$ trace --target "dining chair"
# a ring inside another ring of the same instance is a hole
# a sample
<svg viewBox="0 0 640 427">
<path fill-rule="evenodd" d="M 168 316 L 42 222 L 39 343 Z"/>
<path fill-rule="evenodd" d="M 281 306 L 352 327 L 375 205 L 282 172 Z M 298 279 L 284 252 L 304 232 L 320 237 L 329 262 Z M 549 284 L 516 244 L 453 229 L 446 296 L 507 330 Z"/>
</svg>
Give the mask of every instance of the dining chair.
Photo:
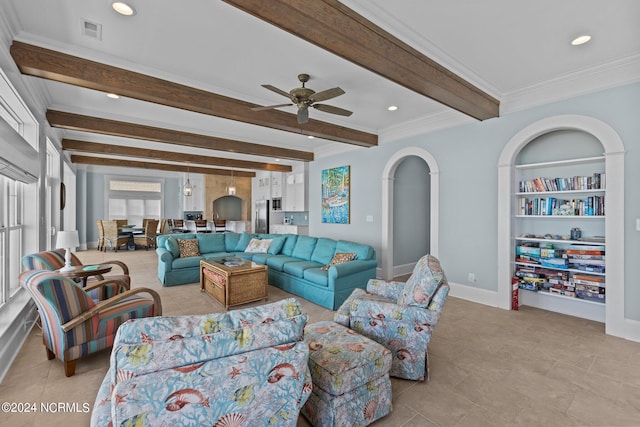
<svg viewBox="0 0 640 427">
<path fill-rule="evenodd" d="M 214 231 L 217 232 L 225 232 L 226 230 L 226 220 L 222 219 L 223 220 L 218 219 L 213 221 L 214 223 Z"/>
<path fill-rule="evenodd" d="M 184 224 L 184 220 L 180 219 L 173 219 L 172 222 L 172 233 L 181 233 L 185 231 Z"/>
<path fill-rule="evenodd" d="M 129 236 L 119 234 L 119 229 L 121 228 L 118 223 L 119 220 L 112 220 L 110 221 L 103 221 L 104 235 L 105 242 L 112 248 L 116 251 L 123 245 L 128 245 L 129 240 Z M 105 250 L 106 252 L 106 245 Z"/>
<path fill-rule="evenodd" d="M 127 225 L 129 224 L 127 219 L 118 219 L 114 221 L 116 221 L 118 229 L 119 228 L 123 228 Z"/>
<path fill-rule="evenodd" d="M 104 230 L 102 222 L 102 220 L 96 220 L 96 223 L 98 231 L 98 243 L 97 250 L 101 251 L 105 248 Z"/>
<path fill-rule="evenodd" d="M 58 357 L 63 363 L 66 377 L 74 376 L 77 359 L 112 346 L 119 326 L 130 319 L 159 316 L 163 313 L 160 296 L 154 289 L 138 288 L 127 290 L 120 286 L 117 294 L 105 300 L 96 301 L 89 296 L 86 290 L 72 280 L 54 272 L 39 270 L 30 270 L 21 274 L 19 278 L 20 285 L 28 292 L 38 308 L 42 327 L 42 334 L 48 360 Z M 106 285 L 112 281 L 104 281 L 93 285 L 98 287 Z M 150 299 L 139 296 L 140 292 L 150 294 Z"/>
<path fill-rule="evenodd" d="M 147 219 L 145 226 L 144 234 L 134 234 L 134 244 L 136 245 L 145 246 L 146 251 L 151 246 L 157 248 L 156 239 L 159 220 L 151 219 Z"/>
<path fill-rule="evenodd" d="M 208 225 L 207 220 L 194 220 L 196 229 L 197 234 L 198 233 L 210 233 L 211 231 L 208 227 Z"/>
</svg>

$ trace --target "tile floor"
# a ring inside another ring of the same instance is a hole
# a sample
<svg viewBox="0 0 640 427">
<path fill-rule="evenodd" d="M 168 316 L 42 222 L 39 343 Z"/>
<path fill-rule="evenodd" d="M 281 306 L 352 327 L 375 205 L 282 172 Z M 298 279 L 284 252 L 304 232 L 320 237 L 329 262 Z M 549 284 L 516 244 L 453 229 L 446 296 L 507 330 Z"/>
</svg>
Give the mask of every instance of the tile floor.
<svg viewBox="0 0 640 427">
<path fill-rule="evenodd" d="M 447 301 L 440 323 L 436 328 L 429 348 L 431 361 L 431 381 L 422 383 L 392 379 L 394 412 L 374 424 L 384 426 L 640 426 L 640 343 L 606 336 L 602 324 L 525 307 L 516 312 L 501 310 L 450 297 Z M 110 351 L 103 351 L 78 361 L 75 376 L 66 379 L 60 361 L 47 361 L 39 329 L 34 328 L 0 387 L 0 402 L 29 402 L 50 405 L 51 413 L 12 414 L 0 413 L 0 426 L 87 426 L 97 390 L 108 368 Z M 130 266 L 134 287 L 150 287 L 160 291 L 165 315 L 200 314 L 221 311 L 221 306 L 200 291 L 197 284 L 162 288 L 156 276 L 156 256 L 154 251 L 124 251 L 103 253 L 92 250 L 77 254 L 87 264 L 119 258 Z M 332 319 L 332 312 L 301 299 L 312 321 Z M 77 411 L 54 411 L 58 402 L 77 404 Z M 270 286 L 270 302 L 286 297 L 287 293 Z M 308 426 L 307 421 L 301 416 L 297 425 Z"/>
</svg>

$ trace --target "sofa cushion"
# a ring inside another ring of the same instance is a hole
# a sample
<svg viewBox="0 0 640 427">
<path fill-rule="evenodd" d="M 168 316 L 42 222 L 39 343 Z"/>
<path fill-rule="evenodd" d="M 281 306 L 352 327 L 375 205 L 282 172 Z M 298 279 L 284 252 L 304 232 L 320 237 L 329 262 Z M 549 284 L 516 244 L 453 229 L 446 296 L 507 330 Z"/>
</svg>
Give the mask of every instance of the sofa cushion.
<svg viewBox="0 0 640 427">
<path fill-rule="evenodd" d="M 305 270 L 311 268 L 317 268 L 321 267 L 321 264 L 311 261 L 298 261 L 296 262 L 288 262 L 283 265 L 283 272 L 287 273 L 296 277 L 303 278 Z"/>
<path fill-rule="evenodd" d="M 174 237 L 169 237 L 166 241 L 165 246 L 168 251 L 172 254 L 173 258 L 178 258 L 180 255 L 179 246 L 176 238 Z"/>
<path fill-rule="evenodd" d="M 225 237 L 225 250 L 228 252 L 233 252 L 235 251 L 239 241 L 241 234 L 232 232 L 224 232 L 226 233 L 222 233 Z"/>
<path fill-rule="evenodd" d="M 336 253 L 328 264 L 323 266 L 321 270 L 327 270 L 333 265 L 342 264 L 353 260 L 357 257 L 355 253 Z"/>
<path fill-rule="evenodd" d="M 254 262 L 259 264 L 266 265 L 267 264 L 267 260 L 268 258 L 274 256 L 268 253 L 257 253 L 253 255 L 252 260 Z"/>
<path fill-rule="evenodd" d="M 334 254 L 336 245 L 337 242 L 335 240 L 326 238 L 318 238 L 316 245 L 312 254 L 310 260 L 323 264 L 327 264 L 332 258 Z"/>
<path fill-rule="evenodd" d="M 409 305 L 425 308 L 429 305 L 431 299 L 441 284 L 447 280 L 438 259 L 429 254 L 424 256 L 417 262 L 411 275 L 405 284 L 403 289 L 398 299 L 398 304 Z"/>
<path fill-rule="evenodd" d="M 173 260 L 172 267 L 173 270 L 185 269 L 186 268 L 199 267 L 200 260 L 202 260 L 205 258 L 202 256 L 193 256 L 191 257 L 177 258 Z"/>
<path fill-rule="evenodd" d="M 232 254 L 222 251 L 224 252 L 217 252 L 202 254 L 202 257 L 206 260 L 211 260 L 229 257 Z"/>
<path fill-rule="evenodd" d="M 270 247 L 269 245 L 268 253 L 274 255 L 276 255 L 280 253 L 284 245 L 286 240 L 286 236 L 279 236 L 277 237 L 272 237 L 271 239 L 272 241 Z"/>
<path fill-rule="evenodd" d="M 250 240 L 250 241 L 245 250 L 245 252 L 260 253 L 267 253 L 272 241 L 271 239 L 260 239 L 254 238 Z"/>
<path fill-rule="evenodd" d="M 237 246 L 236 245 L 235 251 L 239 251 L 244 252 L 246 248 L 252 239 L 257 237 L 258 236 L 252 233 L 242 233 L 239 238 Z"/>
<path fill-rule="evenodd" d="M 309 268 L 304 270 L 303 277 L 304 279 L 309 281 L 315 284 L 326 287 L 328 284 L 328 271 L 324 270 L 321 268 Z"/>
<path fill-rule="evenodd" d="M 298 235 L 294 234 L 287 234 L 286 236 L 285 234 L 286 240 L 281 251 L 282 254 L 288 256 L 292 256 L 293 251 L 295 247 L 297 241 Z"/>
<path fill-rule="evenodd" d="M 198 241 L 199 249 L 201 254 L 213 253 L 226 251 L 225 242 L 225 233 L 198 233 L 196 236 Z"/>
<path fill-rule="evenodd" d="M 199 256 L 200 254 L 198 243 L 198 239 L 177 239 L 179 248 L 179 252 L 180 258 L 190 257 L 195 256 Z"/>
<path fill-rule="evenodd" d="M 304 260 L 310 260 L 314 249 L 318 239 L 314 237 L 306 236 L 300 235 L 302 236 L 298 236 L 294 249 L 291 256 L 297 258 Z"/>
<path fill-rule="evenodd" d="M 287 263 L 300 261 L 300 259 L 280 254 L 281 255 L 274 255 L 266 259 L 266 265 L 271 269 L 279 271 L 283 271 L 283 266 Z"/>
<path fill-rule="evenodd" d="M 347 241 L 339 240 L 336 245 L 335 253 L 356 253 L 356 260 L 364 260 L 372 258 L 372 249 L 370 246 Z"/>
</svg>

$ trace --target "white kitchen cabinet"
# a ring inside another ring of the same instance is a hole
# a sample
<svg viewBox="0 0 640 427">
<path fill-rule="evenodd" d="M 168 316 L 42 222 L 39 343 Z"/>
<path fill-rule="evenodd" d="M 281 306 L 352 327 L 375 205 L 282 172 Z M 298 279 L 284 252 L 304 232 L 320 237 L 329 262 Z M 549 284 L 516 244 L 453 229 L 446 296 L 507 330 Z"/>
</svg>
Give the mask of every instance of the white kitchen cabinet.
<svg viewBox="0 0 640 427">
<path fill-rule="evenodd" d="M 274 224 L 270 226 L 270 232 L 273 234 L 289 234 L 308 235 L 308 226 L 304 226 L 285 224 Z"/>
<path fill-rule="evenodd" d="M 298 171 L 286 174 L 284 205 L 284 211 L 296 212 L 297 211 L 308 211 L 307 191 L 308 187 L 308 168 L 303 172 Z"/>
</svg>

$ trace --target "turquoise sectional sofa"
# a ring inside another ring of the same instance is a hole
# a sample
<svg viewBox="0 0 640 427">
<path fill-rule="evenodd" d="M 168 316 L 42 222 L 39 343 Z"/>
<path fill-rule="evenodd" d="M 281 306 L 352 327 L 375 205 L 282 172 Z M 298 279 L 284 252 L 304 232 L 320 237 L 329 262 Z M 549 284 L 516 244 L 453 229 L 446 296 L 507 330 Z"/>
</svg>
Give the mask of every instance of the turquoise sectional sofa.
<svg viewBox="0 0 640 427">
<path fill-rule="evenodd" d="M 346 241 L 289 234 L 259 234 L 226 232 L 222 233 L 177 234 L 162 235 L 157 237 L 158 277 L 163 286 L 170 286 L 198 282 L 200 260 L 235 256 L 268 266 L 269 284 L 332 310 L 336 310 L 355 288 L 365 288 L 368 280 L 376 277 L 377 264 L 375 250 L 371 246 Z M 178 239 L 197 239 L 200 256 L 180 257 Z M 252 239 L 271 239 L 267 253 L 244 252 Z M 341 264 L 332 265 L 327 269 L 322 268 L 330 263 L 336 253 L 355 253 L 355 259 Z"/>
</svg>

